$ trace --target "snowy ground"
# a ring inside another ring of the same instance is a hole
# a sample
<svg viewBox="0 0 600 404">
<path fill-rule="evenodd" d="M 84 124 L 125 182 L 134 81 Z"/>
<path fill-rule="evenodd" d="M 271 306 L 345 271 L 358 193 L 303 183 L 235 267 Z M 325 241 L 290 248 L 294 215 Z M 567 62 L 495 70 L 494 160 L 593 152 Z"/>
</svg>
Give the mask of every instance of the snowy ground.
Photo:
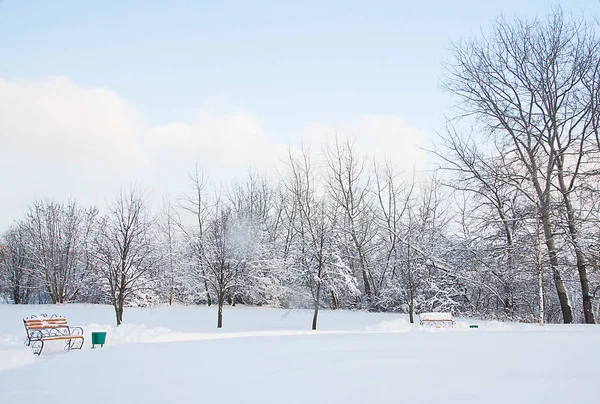
<svg viewBox="0 0 600 404">
<path fill-rule="evenodd" d="M 238 307 L 225 309 L 223 330 L 215 329 L 216 313 L 211 307 L 169 307 L 125 310 L 125 325 L 115 328 L 111 307 L 83 305 L 46 306 L 18 306 L 0 305 L 0 403 L 39 401 L 46 404 L 71 402 L 108 403 L 294 403 L 539 403 L 596 401 L 595 383 L 600 362 L 600 326 L 540 326 L 468 321 L 460 321 L 455 329 L 424 329 L 408 325 L 405 317 L 400 315 L 341 311 L 323 311 L 319 319 L 320 332 L 309 331 L 311 316 L 310 311 Z M 87 341 L 82 351 L 63 352 L 61 342 L 50 344 L 38 359 L 23 345 L 24 333 L 22 317 L 45 312 L 65 315 L 71 324 L 84 326 Z M 107 346 L 92 350 L 89 335 L 94 330 L 108 331 Z M 480 324 L 480 329 L 469 329 L 468 324 Z M 40 394 L 44 400 L 32 400 Z"/>
</svg>

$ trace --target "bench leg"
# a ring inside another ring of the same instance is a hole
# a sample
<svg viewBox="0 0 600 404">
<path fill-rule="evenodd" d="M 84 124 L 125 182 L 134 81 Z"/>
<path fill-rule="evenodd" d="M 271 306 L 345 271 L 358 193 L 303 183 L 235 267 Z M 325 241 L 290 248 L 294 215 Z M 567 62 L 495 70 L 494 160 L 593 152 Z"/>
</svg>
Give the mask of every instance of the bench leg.
<svg viewBox="0 0 600 404">
<path fill-rule="evenodd" d="M 42 340 L 34 340 L 36 341 L 31 341 L 30 345 L 33 349 L 34 354 L 40 356 L 42 351 L 44 347 L 44 341 Z"/>
<path fill-rule="evenodd" d="M 83 346 L 84 342 L 84 338 L 77 338 L 69 340 L 69 350 L 76 349 L 81 350 Z"/>
</svg>

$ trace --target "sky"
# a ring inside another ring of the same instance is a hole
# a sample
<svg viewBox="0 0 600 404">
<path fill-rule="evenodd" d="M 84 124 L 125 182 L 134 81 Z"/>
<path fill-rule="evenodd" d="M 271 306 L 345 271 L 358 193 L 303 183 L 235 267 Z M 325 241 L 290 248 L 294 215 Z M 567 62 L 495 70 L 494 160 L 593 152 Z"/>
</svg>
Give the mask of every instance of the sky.
<svg viewBox="0 0 600 404">
<path fill-rule="evenodd" d="M 215 183 L 226 183 L 243 177 L 250 167 L 276 177 L 276 168 L 288 151 L 302 143 L 318 150 L 334 134 L 353 137 L 361 154 L 388 156 L 404 172 L 425 171 L 431 156 L 425 151 L 435 140 L 454 101 L 440 89 L 443 62 L 448 60 L 451 43 L 486 32 L 494 18 L 504 13 L 507 17 L 544 15 L 556 4 L 568 11 L 600 16 L 600 1 L 578 1 L 506 0 L 497 2 L 477 1 L 305 1 L 299 2 L 267 1 L 68 1 L 0 0 L 0 232 L 20 217 L 36 198 L 75 199 L 83 204 L 106 205 L 121 188 L 136 183 L 148 189 L 153 200 L 182 193 L 187 187 L 187 174 L 197 163 Z"/>
</svg>

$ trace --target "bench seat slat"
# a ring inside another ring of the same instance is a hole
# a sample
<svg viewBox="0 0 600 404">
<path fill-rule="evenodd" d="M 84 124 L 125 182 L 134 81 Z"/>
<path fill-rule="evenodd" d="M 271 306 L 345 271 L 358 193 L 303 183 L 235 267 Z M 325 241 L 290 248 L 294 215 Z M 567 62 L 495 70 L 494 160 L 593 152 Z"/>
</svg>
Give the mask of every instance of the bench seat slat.
<svg viewBox="0 0 600 404">
<path fill-rule="evenodd" d="M 74 339 L 81 339 L 85 338 L 81 335 L 67 335 L 65 336 L 60 336 L 42 337 L 41 339 L 46 341 L 51 340 L 55 340 Z"/>
</svg>

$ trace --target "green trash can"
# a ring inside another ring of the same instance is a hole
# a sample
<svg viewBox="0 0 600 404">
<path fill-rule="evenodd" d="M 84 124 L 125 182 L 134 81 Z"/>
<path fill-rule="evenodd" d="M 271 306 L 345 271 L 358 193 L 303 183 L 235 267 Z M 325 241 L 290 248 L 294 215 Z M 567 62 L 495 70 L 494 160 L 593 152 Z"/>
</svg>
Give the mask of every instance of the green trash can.
<svg viewBox="0 0 600 404">
<path fill-rule="evenodd" d="M 96 344 L 97 345 L 101 345 L 102 348 L 105 343 L 106 337 L 106 332 L 92 332 L 92 348 L 94 348 Z"/>
</svg>

